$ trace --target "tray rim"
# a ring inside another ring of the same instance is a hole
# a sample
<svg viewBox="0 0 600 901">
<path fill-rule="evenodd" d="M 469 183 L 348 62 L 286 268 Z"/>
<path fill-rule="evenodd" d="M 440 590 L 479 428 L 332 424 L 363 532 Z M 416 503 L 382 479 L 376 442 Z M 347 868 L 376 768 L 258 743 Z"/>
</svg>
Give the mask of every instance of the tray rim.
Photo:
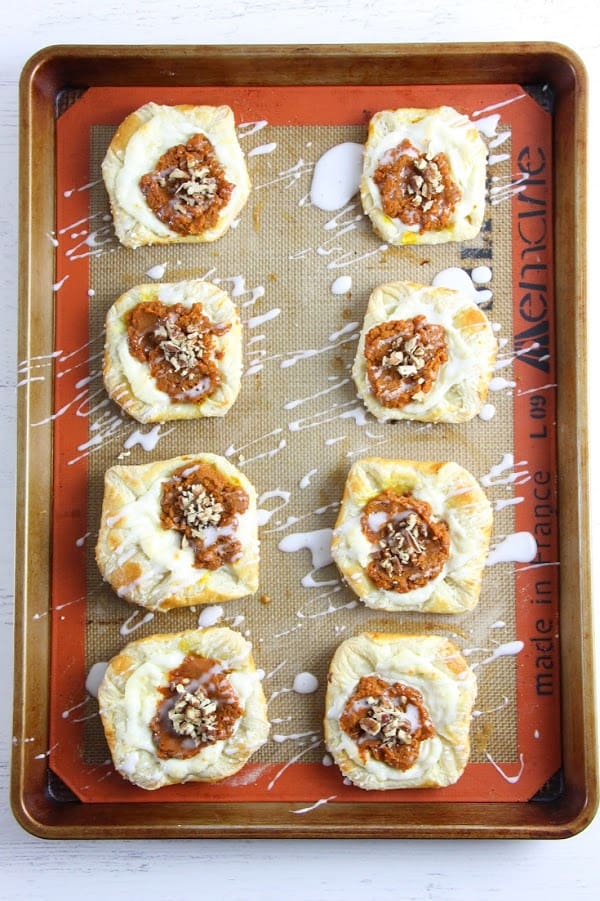
<svg viewBox="0 0 600 901">
<path fill-rule="evenodd" d="M 592 822 L 598 803 L 598 786 L 593 669 L 588 483 L 585 299 L 585 258 L 587 77 L 582 62 L 570 49 L 558 43 L 497 43 L 337 45 L 238 45 L 216 46 L 56 45 L 38 51 L 24 66 L 20 84 L 19 359 L 29 358 L 31 345 L 40 330 L 52 335 L 53 317 L 40 286 L 52 284 L 53 253 L 35 253 L 46 222 L 54 222 L 54 192 L 35 191 L 40 184 L 54 183 L 53 152 L 35 156 L 38 138 L 53 134 L 55 97 L 68 87 L 77 87 L 77 73 L 86 72 L 86 86 L 111 84 L 172 85 L 222 83 L 226 71 L 230 83 L 249 84 L 248 69 L 261 71 L 260 84 L 327 83 L 363 83 L 367 71 L 384 72 L 384 61 L 401 61 L 403 78 L 394 77 L 394 65 L 387 83 L 423 84 L 440 83 L 551 83 L 557 97 L 556 123 L 568 123 L 573 140 L 556 142 L 554 224 L 557 253 L 565 257 L 564 270 L 557 264 L 556 296 L 572 296 L 574 309 L 557 311 L 556 333 L 569 334 L 578 353 L 559 383 L 557 426 L 559 497 L 569 501 L 561 517 L 561 560 L 577 560 L 576 572 L 561 573 L 561 597 L 569 596 L 569 608 L 561 602 L 561 634 L 581 633 L 573 654 L 561 643 L 561 683 L 577 686 L 579 713 L 562 701 L 565 728 L 563 744 L 565 790 L 559 801 L 542 804 L 453 804 L 439 803 L 402 804 L 403 822 L 397 823 L 398 804 L 326 804 L 311 814 L 310 822 L 290 817 L 288 804 L 73 804 L 51 800 L 46 785 L 47 770 L 31 752 L 27 736 L 37 735 L 42 748 L 48 748 L 47 709 L 51 634 L 48 609 L 51 552 L 49 532 L 52 467 L 36 467 L 32 452 L 53 460 L 50 436 L 27 434 L 34 409 L 51 409 L 51 385 L 32 397 L 28 384 L 21 389 L 18 401 L 17 533 L 15 648 L 15 681 L 11 805 L 17 821 L 30 833 L 44 838 L 233 837 L 372 837 L 561 838 L 576 834 Z M 578 164 L 577 172 L 563 172 L 569 152 Z M 433 77 L 428 63 L 433 52 L 438 63 Z M 35 646 L 31 632 L 32 617 L 37 617 Z M 118 70 L 105 65 L 119 58 Z"/>
</svg>

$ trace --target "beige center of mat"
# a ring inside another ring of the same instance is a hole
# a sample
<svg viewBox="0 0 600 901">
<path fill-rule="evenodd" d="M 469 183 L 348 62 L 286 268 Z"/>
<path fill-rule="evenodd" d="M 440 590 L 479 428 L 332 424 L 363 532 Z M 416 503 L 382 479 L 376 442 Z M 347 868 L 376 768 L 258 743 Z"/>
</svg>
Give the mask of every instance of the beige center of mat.
<svg viewBox="0 0 600 901">
<path fill-rule="evenodd" d="M 241 468 L 256 487 L 262 512 L 260 586 L 257 595 L 223 605 L 223 622 L 238 629 L 252 641 L 256 663 L 266 672 L 264 686 L 273 727 L 269 743 L 252 759 L 258 762 L 285 762 L 305 748 L 304 762 L 322 760 L 321 725 L 327 669 L 334 650 L 342 640 L 364 630 L 444 634 L 456 643 L 473 663 L 487 659 L 498 645 L 514 640 L 514 581 L 511 563 L 486 567 L 480 604 L 471 614 L 436 617 L 424 614 L 376 614 L 363 606 L 341 582 L 334 565 L 323 565 L 349 466 L 362 456 L 458 462 L 480 479 L 512 451 L 513 412 L 511 392 L 498 391 L 489 397 L 497 409 L 493 419 L 462 424 L 377 423 L 358 400 L 350 372 L 368 297 L 377 283 L 404 279 L 429 284 L 436 274 L 449 267 L 489 266 L 493 273 L 491 305 L 482 306 L 512 346 L 510 200 L 490 207 L 480 236 L 468 243 L 382 250 L 356 197 L 336 213 L 323 212 L 308 202 L 314 162 L 328 149 L 344 141 L 364 142 L 363 127 L 266 127 L 260 143 L 277 147 L 247 159 L 253 190 L 237 226 L 214 244 L 143 247 L 131 252 L 112 240 L 91 262 L 90 336 L 100 348 L 105 313 L 119 295 L 134 285 L 153 281 L 146 273 L 163 266 L 162 283 L 202 277 L 219 283 L 238 303 L 244 324 L 245 373 L 239 398 L 226 418 L 141 427 L 111 404 L 98 403 L 90 421 L 91 434 L 104 436 L 89 459 L 87 606 L 86 665 L 108 660 L 129 641 L 156 632 L 172 632 L 197 626 L 202 607 L 154 614 L 128 606 L 101 579 L 92 554 L 100 517 L 104 471 L 116 462 L 138 464 L 188 453 L 210 452 L 224 455 Z M 476 668 L 479 690 L 472 730 L 472 761 L 484 761 L 486 750 L 496 761 L 516 760 L 515 657 L 506 657 Z M 109 755 L 98 717 L 87 722 L 84 756 L 89 763 L 101 763 Z M 114 129 L 98 126 L 92 133 L 91 181 L 99 178 L 100 164 Z M 109 214 L 108 201 L 101 183 L 92 189 L 92 222 Z M 312 673 L 320 685 L 312 694 L 293 691 L 295 676 Z M 149 452 L 138 443 L 125 450 L 126 439 L 149 433 L 156 444 Z M 491 501 L 512 498 L 512 488 L 503 483 L 487 491 Z M 352 278 L 349 292 L 334 295 L 331 284 L 342 275 Z M 502 533 L 512 531 L 512 507 L 502 511 Z M 510 178 L 510 161 L 494 164 L 494 175 Z M 510 380 L 510 366 L 500 374 Z"/>
</svg>

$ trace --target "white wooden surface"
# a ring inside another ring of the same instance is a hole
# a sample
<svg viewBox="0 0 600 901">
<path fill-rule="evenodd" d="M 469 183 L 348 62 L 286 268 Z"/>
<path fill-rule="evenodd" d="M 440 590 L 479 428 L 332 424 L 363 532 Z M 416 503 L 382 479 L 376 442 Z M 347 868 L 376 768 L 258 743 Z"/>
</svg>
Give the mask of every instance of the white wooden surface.
<svg viewBox="0 0 600 901">
<path fill-rule="evenodd" d="M 539 40 L 560 41 L 577 51 L 589 69 L 591 95 L 590 148 L 590 196 L 597 204 L 600 192 L 597 164 L 599 157 L 600 37 L 594 0 L 503 0 L 497 3 L 461 0 L 446 4 L 435 0 L 244 0 L 130 0 L 126 5 L 117 0 L 73 3 L 63 0 L 20 0 L 5 7 L 0 35 L 0 181 L 4 196 L 0 208 L 0 296 L 4 315 L 0 332 L 0 409 L 4 413 L 0 435 L 0 483 L 2 503 L 0 526 L 0 760 L 0 901 L 71 899 L 180 899 L 186 895 L 225 901 L 288 899 L 344 899 L 349 897 L 401 901 L 413 899 L 451 899 L 597 897 L 600 886 L 600 817 L 579 837 L 560 842 L 396 842 L 254 841 L 64 842 L 43 842 L 24 833 L 12 818 L 7 802 L 11 737 L 11 692 L 12 678 L 14 467 L 17 278 L 16 251 L 17 149 L 18 133 L 17 82 L 22 65 L 37 49 L 56 43 L 215 43 L 322 43 Z M 590 333 L 597 333 L 599 325 L 595 265 L 600 238 L 597 216 L 590 221 L 590 273 L 594 294 L 590 295 Z M 594 558 L 600 550 L 600 506 L 597 477 L 592 481 Z M 592 421 L 591 460 L 598 459 L 598 415 Z M 591 376 L 592 393 L 598 382 L 597 370 Z"/>
</svg>

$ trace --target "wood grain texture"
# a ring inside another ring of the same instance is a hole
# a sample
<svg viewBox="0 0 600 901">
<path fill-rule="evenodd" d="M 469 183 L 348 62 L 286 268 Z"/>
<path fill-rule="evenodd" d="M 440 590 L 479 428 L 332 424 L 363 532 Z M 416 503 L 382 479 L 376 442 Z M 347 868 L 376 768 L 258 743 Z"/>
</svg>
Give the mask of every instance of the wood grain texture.
<svg viewBox="0 0 600 901">
<path fill-rule="evenodd" d="M 0 815 L 0 899 L 75 898 L 85 893 L 89 898 L 132 898 L 151 891 L 164 899 L 173 897 L 173 864 L 190 863 L 202 874 L 204 891 L 223 899 L 279 898 L 284 891 L 290 898 L 344 898 L 359 885 L 365 897 L 398 898 L 398 861 L 402 863 L 402 898 L 487 898 L 501 891 L 513 897 L 550 897 L 567 892 L 574 898 L 594 897 L 600 885 L 597 865 L 598 819 L 576 839 L 559 843 L 429 842 L 318 842 L 305 840 L 283 844 L 267 840 L 200 843 L 184 841 L 74 843 L 56 844 L 31 838 L 15 824 L 5 804 Z M 0 377 L 0 401 L 6 417 L 1 431 L 0 478 L 5 509 L 0 546 L 0 665 L 6 687 L 12 683 L 13 579 L 12 573 L 15 440 L 16 300 L 16 263 L 17 151 L 16 86 L 20 69 L 31 54 L 47 44 L 84 43 L 92 38 L 100 43 L 152 43 L 159 36 L 171 43 L 360 42 L 366 37 L 372 42 L 539 40 L 565 42 L 581 55 L 590 73 L 590 108 L 598 108 L 599 47 L 597 33 L 585 25 L 593 21 L 591 0 L 578 0 L 566 8 L 548 0 L 534 0 L 528 6 L 509 0 L 498 13 L 484 13 L 473 1 L 442 10 L 433 1 L 419 4 L 333 0 L 327 4 L 295 1 L 283 4 L 265 0 L 226 0 L 217 7 L 180 0 L 169 6 L 169 27 L 165 28 L 165 5 L 152 0 L 122 8 L 114 2 L 100 3 L 78 14 L 64 0 L 48 6 L 37 0 L 28 0 L 20 5 L 19 23 L 9 19 L 2 35 L 2 66 L 0 70 L 0 167 L 6 192 L 0 212 L 1 276 L 6 327 L 0 331 L 0 349 L 5 366 Z M 1 708 L 0 787 L 6 799 L 11 745 L 10 694 L 7 690 Z M 597 475 L 592 471 L 592 557 L 598 559 L 600 518 Z M 573 456 L 584 458 L 585 423 L 580 423 L 578 434 L 570 435 Z M 599 144 L 597 116 L 590 120 L 590 160 L 598 159 Z M 598 453 L 596 416 L 589 421 L 590 460 Z M 599 326 L 597 309 L 591 303 L 587 327 L 593 335 Z M 589 195 L 600 196 L 597 171 L 591 168 Z M 598 225 L 590 221 L 589 247 L 597 247 Z M 572 390 L 582 391 L 575 366 Z M 435 72 L 436 60 L 432 54 L 427 65 Z M 592 368 L 592 387 L 599 382 Z M 577 515 L 569 523 L 577 530 Z"/>
</svg>

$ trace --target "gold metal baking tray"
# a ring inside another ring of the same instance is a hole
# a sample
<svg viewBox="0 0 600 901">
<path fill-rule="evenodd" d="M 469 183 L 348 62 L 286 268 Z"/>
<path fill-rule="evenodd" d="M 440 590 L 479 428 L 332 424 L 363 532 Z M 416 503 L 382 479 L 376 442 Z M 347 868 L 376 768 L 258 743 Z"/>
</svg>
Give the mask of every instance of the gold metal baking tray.
<svg viewBox="0 0 600 901">
<path fill-rule="evenodd" d="M 289 800 L 199 801 L 159 800 L 81 800 L 53 770 L 51 724 L 57 701 L 52 695 L 52 664 L 62 659 L 62 631 L 52 595 L 57 556 L 53 517 L 54 489 L 65 465 L 54 427 L 55 382 L 38 379 L 29 367 L 19 390 L 19 423 L 14 728 L 12 803 L 16 818 L 29 832 L 48 838 L 219 837 L 400 837 L 563 838 L 577 833 L 591 821 L 597 806 L 596 728 L 593 690 L 587 442 L 585 296 L 586 254 L 586 75 L 580 60 L 561 44 L 515 44 L 205 47 L 57 46 L 40 51 L 24 68 L 21 83 L 20 156 L 20 361 L 51 359 L 54 352 L 57 274 L 54 242 L 58 198 L 56 126 L 60 114 L 89 89 L 104 88 L 156 91 L 164 96 L 182 89 L 306 89 L 357 90 L 372 86 L 445 91 L 492 86 L 521 85 L 526 93 L 549 98 L 553 166 L 552 217 L 547 234 L 553 233 L 555 358 L 556 362 L 556 480 L 558 497 L 560 672 L 561 764 L 548 787 L 526 800 L 425 800 L 372 798 L 311 804 L 308 815 L 300 816 Z M 32 428 L 39 422 L 51 423 L 47 429 Z"/>
</svg>

